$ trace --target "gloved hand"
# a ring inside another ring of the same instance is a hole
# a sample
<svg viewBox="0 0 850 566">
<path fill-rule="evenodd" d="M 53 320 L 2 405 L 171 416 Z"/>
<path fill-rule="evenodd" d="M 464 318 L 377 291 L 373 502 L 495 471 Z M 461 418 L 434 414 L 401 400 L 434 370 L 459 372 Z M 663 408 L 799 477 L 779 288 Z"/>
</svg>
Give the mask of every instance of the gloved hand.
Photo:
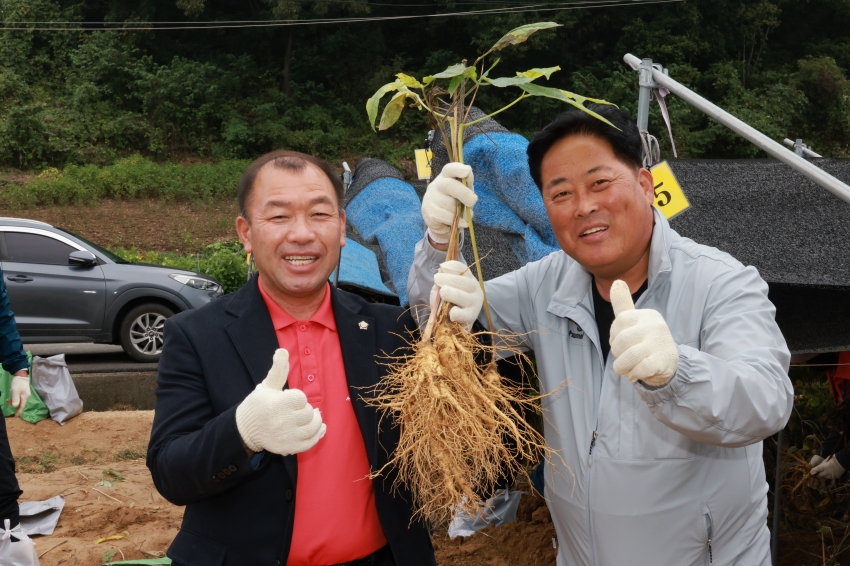
<svg viewBox="0 0 850 566">
<path fill-rule="evenodd" d="M 612 366 L 615 372 L 633 382 L 640 380 L 646 384 L 655 387 L 664 385 L 675 375 L 678 364 L 678 350 L 668 327 L 660 313 L 651 309 L 635 309 L 628 286 L 624 281 L 618 280 L 612 284 L 610 296 L 615 315 L 615 319 L 611 327 L 610 336 L 611 351 L 617 358 Z"/>
<path fill-rule="evenodd" d="M 28 375 L 14 375 L 10 387 L 11 405 L 16 409 L 15 416 L 20 416 L 24 409 L 31 395 L 30 386 L 30 380 Z"/>
<path fill-rule="evenodd" d="M 819 455 L 815 454 L 811 459 L 809 463 L 809 465 L 813 468 L 817 467 L 818 465 L 824 461 L 824 458 Z"/>
<path fill-rule="evenodd" d="M 439 175 L 428 186 L 422 201 L 422 215 L 429 232 L 430 237 L 435 243 L 444 244 L 448 242 L 456 208 L 456 199 L 468 207 L 473 208 L 478 199 L 473 190 L 474 175 L 470 166 L 459 163 L 447 163 Z M 462 228 L 467 228 L 468 224 L 462 216 L 458 225 Z M 466 179 L 468 187 L 460 181 Z"/>
<path fill-rule="evenodd" d="M 236 408 L 236 421 L 238 430 L 248 448 L 255 452 L 267 451 L 284 456 L 303 452 L 313 447 L 326 433 L 326 425 L 322 423 L 320 412 L 309 405 L 306 396 L 301 390 L 293 389 L 282 390 L 287 380 L 289 369 L 289 355 L 287 350 L 281 348 L 275 352 L 272 366 L 266 377 L 244 401 Z"/>
<path fill-rule="evenodd" d="M 834 480 L 840 478 L 845 473 L 845 469 L 833 455 L 829 457 L 811 470 L 811 475 L 828 480 Z"/>
<path fill-rule="evenodd" d="M 431 292 L 430 303 L 433 309 L 438 288 L 439 289 L 441 300 L 450 302 L 454 305 L 449 311 L 449 319 L 460 324 L 468 331 L 471 329 L 481 310 L 483 303 L 483 291 L 478 280 L 473 274 L 470 268 L 459 261 L 448 261 L 442 263 L 438 272 L 434 277 L 434 285 Z"/>
</svg>

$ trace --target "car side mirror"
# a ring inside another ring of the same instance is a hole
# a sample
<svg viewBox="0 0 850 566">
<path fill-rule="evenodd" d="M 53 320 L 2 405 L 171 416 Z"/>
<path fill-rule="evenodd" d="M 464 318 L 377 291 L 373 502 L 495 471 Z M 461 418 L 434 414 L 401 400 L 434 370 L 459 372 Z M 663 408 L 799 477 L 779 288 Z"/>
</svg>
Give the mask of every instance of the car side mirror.
<svg viewBox="0 0 850 566">
<path fill-rule="evenodd" d="M 78 250 L 70 253 L 68 260 L 70 266 L 94 266 L 98 263 L 95 255 L 88 251 L 84 250 Z"/>
</svg>

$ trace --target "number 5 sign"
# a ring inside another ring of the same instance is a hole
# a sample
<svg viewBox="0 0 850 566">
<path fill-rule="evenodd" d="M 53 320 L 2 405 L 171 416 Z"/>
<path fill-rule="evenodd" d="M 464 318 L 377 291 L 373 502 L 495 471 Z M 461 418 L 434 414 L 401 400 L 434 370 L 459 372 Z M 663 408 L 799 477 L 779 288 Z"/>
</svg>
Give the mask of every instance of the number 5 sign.
<svg viewBox="0 0 850 566">
<path fill-rule="evenodd" d="M 655 197 L 654 204 L 665 216 L 668 220 L 688 209 L 690 205 L 681 187 L 675 177 L 667 161 L 663 161 L 651 168 L 654 181 L 654 187 Z"/>
</svg>

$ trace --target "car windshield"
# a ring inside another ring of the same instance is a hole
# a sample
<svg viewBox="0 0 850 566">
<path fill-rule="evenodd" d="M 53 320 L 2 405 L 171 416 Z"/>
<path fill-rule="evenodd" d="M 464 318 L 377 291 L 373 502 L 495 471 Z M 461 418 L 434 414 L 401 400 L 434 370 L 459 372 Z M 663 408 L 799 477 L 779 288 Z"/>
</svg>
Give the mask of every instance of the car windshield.
<svg viewBox="0 0 850 566">
<path fill-rule="evenodd" d="M 114 262 L 120 264 L 127 264 L 131 263 L 118 255 L 70 231 L 59 228 L 63 231 L 79 240 Z"/>
</svg>

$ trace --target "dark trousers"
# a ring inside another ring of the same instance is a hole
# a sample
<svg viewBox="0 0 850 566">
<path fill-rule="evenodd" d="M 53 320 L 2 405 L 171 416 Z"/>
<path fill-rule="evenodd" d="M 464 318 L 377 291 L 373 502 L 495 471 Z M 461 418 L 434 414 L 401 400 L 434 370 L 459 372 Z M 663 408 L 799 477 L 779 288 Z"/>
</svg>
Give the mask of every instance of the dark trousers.
<svg viewBox="0 0 850 566">
<path fill-rule="evenodd" d="M 22 494 L 15 473 L 15 462 L 12 455 L 6 429 L 5 420 L 0 413 L 0 529 L 5 519 L 10 519 L 10 528 L 19 524 L 19 517 L 18 498 Z"/>
</svg>

